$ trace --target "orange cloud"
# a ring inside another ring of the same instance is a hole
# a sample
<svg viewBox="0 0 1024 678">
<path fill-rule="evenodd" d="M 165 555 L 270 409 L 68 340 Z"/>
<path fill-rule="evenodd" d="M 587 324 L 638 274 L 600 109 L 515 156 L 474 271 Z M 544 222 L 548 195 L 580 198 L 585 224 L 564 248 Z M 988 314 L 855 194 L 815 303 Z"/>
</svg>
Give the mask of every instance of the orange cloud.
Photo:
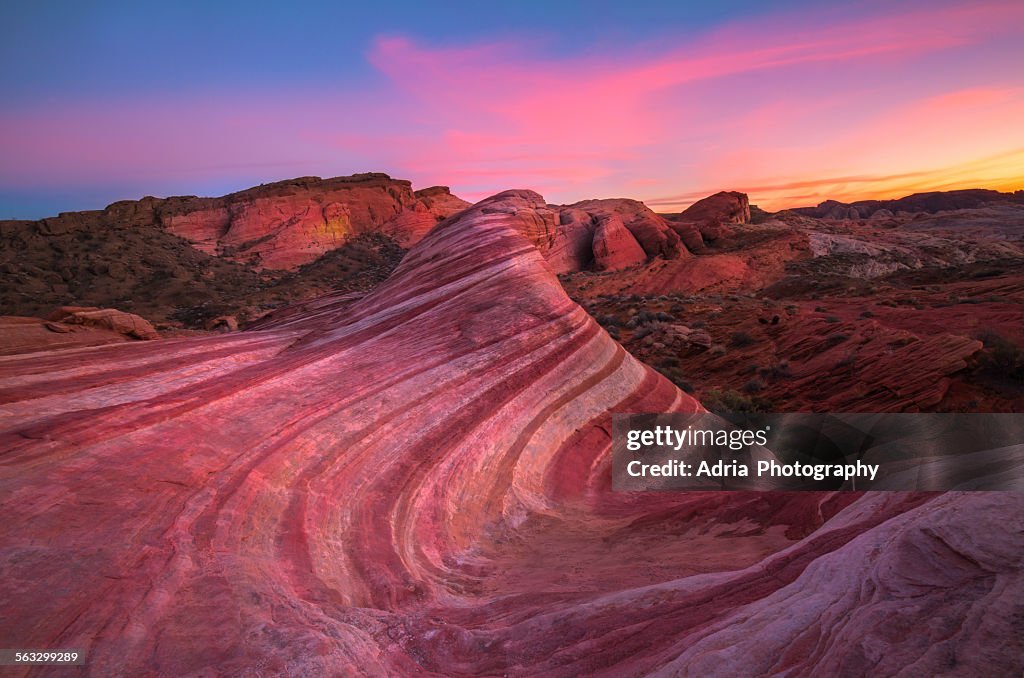
<svg viewBox="0 0 1024 678">
<path fill-rule="evenodd" d="M 766 206 L 780 207 L 835 191 L 845 197 L 915 185 L 913 178 L 949 183 L 953 168 L 1018 143 L 1019 98 L 1014 87 L 971 86 L 935 93 L 938 87 L 960 85 L 955 82 L 920 87 L 897 78 L 936 68 L 932 60 L 988 41 L 996 33 L 1024 20 L 1024 5 L 1000 2 L 949 7 L 933 6 L 833 25 L 813 23 L 821 17 L 779 19 L 768 25 L 735 25 L 688 46 L 659 55 L 637 54 L 624 45 L 609 45 L 602 55 L 561 61 L 541 59 L 508 44 L 432 49 L 398 37 L 381 39 L 370 57 L 420 115 L 424 132 L 394 156 L 399 166 L 458 186 L 462 181 L 471 198 L 507 186 L 530 186 L 555 199 L 621 194 L 626 187 L 640 187 L 658 205 L 680 207 L 658 190 L 749 186 Z M 768 94 L 745 102 L 731 90 L 751 84 Z M 962 176 L 964 180 L 1014 182 L 996 171 Z M 949 142 L 949 128 L 960 131 L 956 143 Z M 809 180 L 824 175 L 841 179 Z M 1002 135 L 1002 147 L 990 142 Z"/>
</svg>

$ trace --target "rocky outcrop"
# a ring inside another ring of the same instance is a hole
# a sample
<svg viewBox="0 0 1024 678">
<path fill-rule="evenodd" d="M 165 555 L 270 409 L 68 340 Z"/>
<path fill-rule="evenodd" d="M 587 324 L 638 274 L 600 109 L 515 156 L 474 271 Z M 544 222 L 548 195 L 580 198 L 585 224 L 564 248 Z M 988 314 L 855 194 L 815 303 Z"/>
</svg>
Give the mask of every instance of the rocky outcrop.
<svg viewBox="0 0 1024 678">
<path fill-rule="evenodd" d="M 559 223 L 550 245 L 543 250 L 545 258 L 556 273 L 566 273 L 587 270 L 595 266 L 595 236 L 597 229 L 597 223 L 593 216 L 582 210 L 568 208 L 560 210 Z M 600 245 L 604 256 L 608 256 L 611 251 L 607 249 L 610 242 Z M 634 254 L 627 254 L 625 259 L 633 258 Z"/>
<path fill-rule="evenodd" d="M 631 675 L 717 671 L 862 674 L 879 667 L 929 675 L 955 668 L 966 675 L 1016 674 L 1024 667 L 1017 614 L 1022 587 L 1018 517 L 1024 506 L 1019 495 L 694 493 L 638 496 L 610 491 L 611 412 L 696 411 L 701 405 L 627 353 L 565 295 L 538 248 L 552 243 L 554 214 L 535 193 L 515 190 L 487 199 L 434 229 L 410 251 L 388 281 L 365 297 L 332 297 L 267 320 L 258 331 L 114 346 L 0 359 L 0 506 L 5 516 L 0 565 L 0 639 L 6 646 L 82 648 L 95 675 Z"/>
<path fill-rule="evenodd" d="M 199 251 L 260 269 L 294 270 L 364 233 L 386 234 L 406 248 L 416 242 L 439 222 L 470 204 L 452 195 L 447 187 L 433 187 L 413 192 L 410 182 L 376 172 L 335 178 L 305 177 L 263 185 L 220 197 L 146 197 L 136 201 L 119 201 L 102 210 L 66 213 L 36 222 L 34 230 L 46 236 L 111 229 L 156 227 L 183 238 Z M 27 222 L 0 222 L 0 235 L 7 230 L 14 231 Z"/>
<path fill-rule="evenodd" d="M 94 307 L 83 307 L 65 306 L 56 310 L 48 317 L 49 321 L 68 325 L 81 325 L 106 329 L 128 337 L 144 340 L 160 339 L 160 335 L 148 321 L 137 315 L 113 309 L 102 309 Z"/>
<path fill-rule="evenodd" d="M 683 241 L 693 251 L 700 251 L 705 243 L 722 239 L 734 233 L 728 224 L 746 224 L 751 222 L 751 214 L 748 196 L 743 193 L 732 191 L 723 191 L 697 201 L 681 213 L 663 215 L 674 230 L 679 234 Z"/>
<path fill-rule="evenodd" d="M 415 201 L 396 216 L 375 229 L 392 238 L 402 247 L 409 247 L 421 239 L 442 220 L 468 207 L 469 203 L 451 194 L 448 187 L 436 186 L 414 192 Z"/>
<path fill-rule="evenodd" d="M 746 194 L 735 191 L 721 191 L 696 202 L 685 210 L 679 215 L 682 220 L 698 223 L 716 221 L 720 223 L 745 224 L 750 222 L 751 216 L 749 200 Z"/>
<path fill-rule="evenodd" d="M 550 206 L 557 214 L 557 225 L 547 240 L 539 245 L 555 273 L 570 273 L 588 270 L 619 270 L 657 258 L 670 260 L 687 256 L 689 252 L 676 233 L 665 220 L 638 201 L 626 199 L 602 199 L 584 201 L 567 206 Z"/>
<path fill-rule="evenodd" d="M 625 227 L 642 247 L 648 258 L 659 257 L 666 259 L 674 259 L 686 254 L 686 249 L 682 246 L 679 236 L 669 226 L 664 219 L 653 212 L 641 202 L 627 199 L 605 199 L 584 201 L 570 205 L 568 209 L 581 210 L 598 219 L 613 216 L 620 219 Z"/>
<path fill-rule="evenodd" d="M 128 337 L 118 332 L 108 329 L 60 323 L 39 318 L 8 316 L 0 316 L 0 356 L 73 348 L 79 348 L 128 341 Z"/>
<path fill-rule="evenodd" d="M 0 316 L 0 355 L 8 355 L 94 346 L 133 340 L 148 340 L 159 339 L 160 335 L 150 323 L 140 316 L 113 309 L 103 309 L 92 307 L 62 307 L 54 311 L 47 319 L 28 317 Z"/>
<path fill-rule="evenodd" d="M 413 244 L 441 220 L 466 207 L 468 203 L 452 196 L 446 187 L 434 187 L 413 193 L 410 182 L 392 179 L 385 174 L 363 174 L 323 180 L 316 177 L 302 178 L 265 185 L 218 198 L 172 198 L 160 203 L 156 211 L 160 224 L 169 231 L 183 237 L 205 252 L 252 264 L 257 268 L 294 269 L 341 245 L 360 233 L 381 232 L 394 238 L 404 247 Z"/>
<path fill-rule="evenodd" d="M 648 259 L 644 250 L 632 234 L 625 226 L 619 216 L 613 214 L 600 217 L 593 239 L 593 254 L 595 269 L 599 271 L 610 271 L 619 270 L 643 263 Z"/>
</svg>

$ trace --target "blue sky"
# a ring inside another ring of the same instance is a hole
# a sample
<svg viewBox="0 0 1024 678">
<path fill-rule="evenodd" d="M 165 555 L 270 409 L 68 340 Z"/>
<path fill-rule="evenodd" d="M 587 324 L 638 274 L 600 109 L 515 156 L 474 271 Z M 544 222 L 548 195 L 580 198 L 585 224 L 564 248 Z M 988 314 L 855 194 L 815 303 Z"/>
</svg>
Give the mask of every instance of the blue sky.
<svg viewBox="0 0 1024 678">
<path fill-rule="evenodd" d="M 382 171 L 423 183 L 446 183 L 472 200 L 512 185 L 536 188 L 559 202 L 614 194 L 681 205 L 702 191 L 728 187 L 751 191 L 768 205 L 914 189 L 918 184 L 892 184 L 892 177 L 913 174 L 938 187 L 980 182 L 999 187 L 1013 186 L 1013 162 L 992 159 L 1024 146 L 1010 121 L 1020 112 L 1023 57 L 1020 2 L 848 3 L 823 7 L 807 2 L 354 3 L 24 2 L 5 7 L 0 52 L 0 217 L 36 218 L 64 210 L 93 208 L 146 194 L 218 194 L 290 176 Z M 831 181 L 812 191 L 778 190 L 816 175 Z M 922 132 L 905 121 L 916 113 L 939 121 Z M 942 153 L 934 151 L 952 131 L 968 137 Z M 868 143 L 864 159 L 833 160 Z"/>
</svg>

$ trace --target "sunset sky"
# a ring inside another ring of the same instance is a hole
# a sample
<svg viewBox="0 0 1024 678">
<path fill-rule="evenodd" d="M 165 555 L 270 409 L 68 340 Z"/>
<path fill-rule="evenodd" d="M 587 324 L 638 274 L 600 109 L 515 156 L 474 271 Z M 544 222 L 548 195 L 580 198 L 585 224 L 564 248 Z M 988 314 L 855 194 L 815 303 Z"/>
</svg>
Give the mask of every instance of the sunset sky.
<svg viewBox="0 0 1024 678">
<path fill-rule="evenodd" d="M 718 189 L 742 190 L 765 209 L 814 204 L 828 198 L 894 197 L 921 190 L 975 187 L 1024 189 L 1024 2 L 867 2 L 821 6 L 816 2 L 681 2 L 477 3 L 225 3 L 71 2 L 8 3 L 4 8 L 0 56 L 0 218 L 35 218 L 147 195 L 218 195 L 257 184 L 302 175 L 330 176 L 377 170 L 412 180 L 416 188 L 443 183 L 471 201 L 510 187 L 533 188 L 556 204 L 594 197 L 634 197 L 669 212 Z"/>
</svg>

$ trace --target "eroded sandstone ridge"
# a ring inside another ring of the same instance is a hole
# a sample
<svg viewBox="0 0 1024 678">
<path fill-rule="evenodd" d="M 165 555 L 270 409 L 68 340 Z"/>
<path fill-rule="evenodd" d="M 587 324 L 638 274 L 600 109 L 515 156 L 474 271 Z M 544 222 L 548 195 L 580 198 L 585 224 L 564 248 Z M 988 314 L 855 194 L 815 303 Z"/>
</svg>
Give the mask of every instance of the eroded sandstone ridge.
<svg viewBox="0 0 1024 678">
<path fill-rule="evenodd" d="M 153 228 L 181 237 L 201 252 L 258 269 L 294 270 L 362 234 L 377 233 L 391 237 L 404 248 L 416 243 L 438 222 L 470 205 L 441 185 L 414 191 L 409 181 L 392 178 L 382 173 L 366 173 L 334 178 L 304 177 L 261 185 L 220 197 L 180 196 L 119 201 L 101 210 L 70 212 L 33 222 L 21 221 L 0 221 L 0 234 L 11 251 L 31 249 L 32 240 L 42 237 L 54 246 L 57 256 L 73 248 L 61 235 L 84 241 L 112 230 Z M 93 263 L 115 279 L 123 278 L 131 261 L 113 261 L 102 257 Z M 10 274 L 19 272 L 18 260 L 5 262 Z M 56 284 L 74 279 L 54 271 Z M 144 251 L 143 259 L 160 255 Z"/>
<path fill-rule="evenodd" d="M 403 247 L 415 244 L 440 221 L 470 204 L 450 194 L 446 187 L 434 187 L 414 192 L 409 181 L 391 179 L 387 174 L 369 173 L 323 180 L 317 177 L 306 177 L 264 185 L 218 198 L 172 198 L 159 204 L 157 217 L 164 228 L 185 238 L 201 251 L 264 268 L 292 270 L 315 259 L 362 233 L 379 232 L 392 237 Z"/>
<path fill-rule="evenodd" d="M 6 647 L 83 647 L 91 675 L 602 675 L 815 674 L 1006 675 L 1024 669 L 1020 623 L 1023 498 L 1016 494 L 619 494 L 609 491 L 610 412 L 693 411 L 701 405 L 624 351 L 563 291 L 537 246 L 549 248 L 560 214 L 528 191 L 509 191 L 482 202 L 433 230 L 408 254 L 388 281 L 363 298 L 329 297 L 267 319 L 257 331 L 0 358 L 0 503 L 5 517 L 0 555 L 0 641 Z"/>
</svg>

